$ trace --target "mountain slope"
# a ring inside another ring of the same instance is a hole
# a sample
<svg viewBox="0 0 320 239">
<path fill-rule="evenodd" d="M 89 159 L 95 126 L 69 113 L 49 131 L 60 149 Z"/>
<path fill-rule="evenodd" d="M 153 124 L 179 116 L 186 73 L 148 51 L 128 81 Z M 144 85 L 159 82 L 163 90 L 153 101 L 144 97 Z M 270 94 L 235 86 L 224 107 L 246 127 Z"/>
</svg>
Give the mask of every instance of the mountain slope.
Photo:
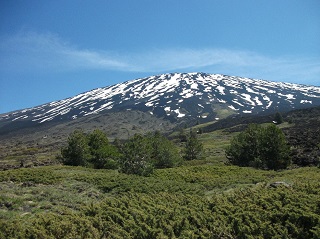
<svg viewBox="0 0 320 239">
<path fill-rule="evenodd" d="M 104 112 L 119 112 L 125 110 L 137 110 L 175 121 L 201 120 L 206 121 L 217 119 L 232 114 L 251 114 L 279 110 L 281 111 L 311 106 L 320 105 L 320 87 L 268 81 L 214 74 L 198 73 L 172 73 L 133 80 L 107 87 L 95 89 L 64 100 L 57 101 L 31 108 L 0 115 L 0 132 L 5 128 L 18 128 L 46 122 L 56 122 L 75 119 Z"/>
</svg>

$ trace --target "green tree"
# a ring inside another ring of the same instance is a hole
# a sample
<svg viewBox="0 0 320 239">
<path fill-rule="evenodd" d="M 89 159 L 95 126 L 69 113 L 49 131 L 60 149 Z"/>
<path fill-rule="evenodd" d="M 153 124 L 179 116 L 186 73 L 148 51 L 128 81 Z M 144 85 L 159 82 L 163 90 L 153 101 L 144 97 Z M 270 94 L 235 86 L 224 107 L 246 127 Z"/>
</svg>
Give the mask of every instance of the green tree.
<svg viewBox="0 0 320 239">
<path fill-rule="evenodd" d="M 259 146 L 259 137 L 261 128 L 255 124 L 250 124 L 248 128 L 243 132 L 236 136 L 231 139 L 231 145 L 226 150 L 226 154 L 228 159 L 231 164 L 242 166 L 251 166 L 260 167 L 262 162 L 260 160 L 258 150 Z"/>
<path fill-rule="evenodd" d="M 186 142 L 187 140 L 187 134 L 185 132 L 184 128 L 180 128 L 179 131 L 179 138 L 181 142 Z"/>
<path fill-rule="evenodd" d="M 98 129 L 97 129 L 92 132 L 92 133 L 88 135 L 88 145 L 90 149 L 91 155 L 92 155 L 91 162 L 95 168 L 100 168 L 98 169 L 105 168 L 113 169 L 117 168 L 117 162 L 115 159 L 118 155 L 117 149 L 112 145 L 109 142 L 106 134 L 102 131 Z"/>
<path fill-rule="evenodd" d="M 70 134 L 68 138 L 68 144 L 67 146 L 62 148 L 61 151 L 62 156 L 63 160 L 63 163 L 67 165 L 78 166 L 86 166 L 91 158 L 90 149 L 88 145 L 88 141 L 86 136 L 82 130 L 76 130 Z"/>
<path fill-rule="evenodd" d="M 172 142 L 162 135 L 158 131 L 153 134 L 150 134 L 146 137 L 148 138 L 148 142 L 151 143 L 151 156 L 153 164 L 155 168 L 166 168 L 173 167 L 177 165 L 181 162 L 181 158 L 178 151 L 177 147 L 175 146 L 173 142 Z"/>
<path fill-rule="evenodd" d="M 86 134 L 81 130 L 76 130 L 69 135 L 68 139 L 67 146 L 61 149 L 62 160 L 64 164 L 68 165 L 79 166 L 92 166 L 96 168 L 110 168 L 114 169 L 117 168 L 117 161 L 118 153 L 116 148 L 109 143 L 106 134 L 100 130 L 96 129 L 92 133 Z"/>
<path fill-rule="evenodd" d="M 120 171 L 124 173 L 131 174 L 135 174 L 143 176 L 149 176 L 153 171 L 153 166 L 151 162 L 151 145 L 148 141 L 147 138 L 139 134 L 136 134 L 131 138 L 123 145 L 122 150 L 122 154 L 119 161 L 120 165 Z"/>
<path fill-rule="evenodd" d="M 132 174 L 136 174 L 146 176 L 150 175 L 153 171 L 154 168 L 164 168 L 173 167 L 177 165 L 181 162 L 181 158 L 178 151 L 177 147 L 170 141 L 158 132 L 150 133 L 144 136 L 137 134 L 131 138 L 121 147 L 122 151 L 122 154 L 119 161 L 120 163 L 120 171 L 125 173 Z"/>
<path fill-rule="evenodd" d="M 280 124 L 284 122 L 283 118 L 280 112 L 278 112 L 275 114 L 274 121 L 277 123 L 275 124 Z"/>
<path fill-rule="evenodd" d="M 265 127 L 253 124 L 254 125 L 249 125 L 249 127 L 238 135 L 233 138 L 230 145 L 226 150 L 226 155 L 230 163 L 241 166 L 252 166 L 257 168 L 272 169 L 283 169 L 287 167 L 291 162 L 289 155 L 289 147 L 287 143 L 284 135 L 282 131 L 276 126 L 272 124 Z"/>
<path fill-rule="evenodd" d="M 273 169 L 273 170 L 286 168 L 291 164 L 290 155 L 290 149 L 285 137 L 284 133 L 279 128 L 272 124 L 271 124 L 266 127 L 262 128 L 260 152 L 260 156 L 262 161 L 263 161 L 265 166 L 269 169 Z"/>
<path fill-rule="evenodd" d="M 198 140 L 197 133 L 193 131 L 190 131 L 190 134 L 186 142 L 184 152 L 184 159 L 189 160 L 194 160 L 201 159 L 203 156 L 203 147 L 202 143 Z"/>
</svg>

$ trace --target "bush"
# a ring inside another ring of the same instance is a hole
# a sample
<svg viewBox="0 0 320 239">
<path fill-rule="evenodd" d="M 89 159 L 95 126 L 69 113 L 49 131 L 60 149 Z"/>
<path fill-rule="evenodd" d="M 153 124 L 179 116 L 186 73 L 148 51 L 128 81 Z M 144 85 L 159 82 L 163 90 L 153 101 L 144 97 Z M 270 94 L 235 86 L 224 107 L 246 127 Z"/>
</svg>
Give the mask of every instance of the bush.
<svg viewBox="0 0 320 239">
<path fill-rule="evenodd" d="M 91 134 L 86 134 L 81 130 L 75 130 L 68 138 L 68 145 L 61 150 L 62 158 L 63 163 L 67 165 L 78 166 L 87 166 L 91 165 L 96 168 L 117 168 L 117 164 L 115 160 L 118 156 L 117 149 L 113 146 L 109 144 L 108 139 L 105 133 L 100 130 L 96 129 Z"/>
<path fill-rule="evenodd" d="M 123 145 L 122 151 L 122 155 L 119 162 L 120 164 L 120 171 L 124 173 L 130 174 L 134 174 L 146 176 L 150 175 L 153 171 L 153 167 L 151 163 L 151 146 L 148 142 L 146 138 L 141 135 L 136 134 Z"/>
<path fill-rule="evenodd" d="M 226 155 L 230 163 L 241 166 L 252 166 L 257 168 L 270 169 L 277 170 L 286 168 L 291 162 L 289 155 L 289 146 L 288 146 L 284 135 L 281 130 L 273 124 L 263 127 L 253 124 L 248 127 L 245 131 L 236 136 L 231 140 L 231 144 L 226 150 Z"/>
<path fill-rule="evenodd" d="M 197 133 L 192 131 L 190 131 L 190 135 L 187 138 L 184 153 L 184 159 L 189 160 L 193 160 L 202 159 L 203 157 L 203 146 L 201 142 L 200 143 L 197 137 Z"/>
<path fill-rule="evenodd" d="M 173 143 L 163 136 L 158 132 L 151 134 L 151 133 L 144 136 L 137 134 L 135 135 L 121 147 L 122 151 L 122 155 L 120 159 L 120 171 L 125 173 L 132 174 L 147 176 L 152 173 L 154 168 L 166 168 L 173 167 L 179 164 L 181 161 L 177 148 Z"/>
<path fill-rule="evenodd" d="M 63 163 L 67 165 L 76 166 L 87 166 L 91 158 L 90 149 L 88 145 L 88 140 L 86 136 L 82 130 L 76 130 L 68 136 L 68 145 L 65 147 L 61 149 L 62 159 Z"/>
</svg>

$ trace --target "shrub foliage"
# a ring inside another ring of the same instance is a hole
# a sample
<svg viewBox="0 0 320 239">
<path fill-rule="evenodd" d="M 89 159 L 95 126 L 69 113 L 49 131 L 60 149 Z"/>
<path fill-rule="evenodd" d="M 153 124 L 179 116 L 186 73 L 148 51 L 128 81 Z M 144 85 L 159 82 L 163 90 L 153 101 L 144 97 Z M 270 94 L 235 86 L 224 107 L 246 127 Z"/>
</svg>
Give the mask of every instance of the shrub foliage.
<svg viewBox="0 0 320 239">
<path fill-rule="evenodd" d="M 202 143 L 198 140 L 197 133 L 193 131 L 190 131 L 190 133 L 186 140 L 185 148 L 184 153 L 184 159 L 187 160 L 195 160 L 202 159 L 203 157 L 203 147 Z"/>
<path fill-rule="evenodd" d="M 156 170 L 156 173 L 149 177 L 141 177 L 117 173 L 115 170 L 96 170 L 79 167 L 47 167 L 2 171 L 0 175 L 0 184 L 2 191 L 0 198 L 0 238 L 241 238 L 320 238 L 320 199 L 319 169 L 315 167 L 275 172 L 230 166 L 218 166 L 205 165 L 194 167 L 182 167 Z M 270 187 L 270 176 L 290 182 L 290 186 Z M 250 178 L 261 182 L 247 187 L 228 188 L 236 183 L 246 183 Z M 206 190 L 221 188 L 225 183 L 224 191 L 217 191 L 209 196 Z M 28 181 L 32 175 L 37 179 L 33 184 L 25 185 L 19 183 Z M 42 183 L 50 173 L 51 179 L 45 187 Z M 110 188 L 109 192 L 98 191 L 106 187 Z M 196 186 L 197 184 L 199 191 L 187 189 Z"/>
<path fill-rule="evenodd" d="M 252 124 L 243 132 L 233 138 L 230 145 L 226 150 L 226 155 L 230 163 L 241 166 L 251 166 L 259 168 L 276 170 L 286 168 L 291 162 L 289 155 L 289 147 L 287 143 L 284 135 L 281 130 L 276 126 L 272 124 L 265 127 L 260 126 L 255 124 Z"/>
<path fill-rule="evenodd" d="M 120 167 L 120 171 L 125 173 L 132 174 L 147 176 L 152 173 L 154 168 L 166 168 L 173 167 L 177 165 L 181 162 L 177 147 L 173 143 L 163 136 L 158 132 L 150 133 L 144 136 L 137 134 L 127 141 L 122 147 L 122 155 L 119 161 Z"/>
<path fill-rule="evenodd" d="M 68 142 L 67 146 L 61 149 L 62 160 L 64 164 L 74 166 L 89 166 L 91 165 L 96 168 L 117 168 L 116 159 L 118 155 L 116 148 L 110 144 L 107 137 L 105 133 L 100 130 L 96 129 L 92 133 L 86 134 L 81 130 L 76 130 L 68 136 Z"/>
</svg>

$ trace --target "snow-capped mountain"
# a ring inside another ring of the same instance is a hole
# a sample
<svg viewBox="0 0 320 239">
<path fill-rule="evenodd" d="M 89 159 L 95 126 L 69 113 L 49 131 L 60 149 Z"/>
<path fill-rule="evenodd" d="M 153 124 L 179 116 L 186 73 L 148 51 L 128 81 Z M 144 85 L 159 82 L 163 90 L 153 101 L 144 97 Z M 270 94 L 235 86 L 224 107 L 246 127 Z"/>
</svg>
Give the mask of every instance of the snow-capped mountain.
<svg viewBox="0 0 320 239">
<path fill-rule="evenodd" d="M 0 115 L 0 123 L 5 126 L 10 122 L 21 122 L 40 123 L 63 120 L 70 120 L 107 111 L 140 110 L 157 116 L 179 121 L 192 119 L 207 120 L 217 119 L 230 114 L 250 114 L 265 111 L 287 110 L 320 105 L 320 87 L 310 86 L 288 83 L 275 82 L 216 74 L 196 73 L 174 73 L 165 74 L 138 79 L 102 88 L 95 89 L 64 100 L 57 101 L 31 108 Z"/>
</svg>

